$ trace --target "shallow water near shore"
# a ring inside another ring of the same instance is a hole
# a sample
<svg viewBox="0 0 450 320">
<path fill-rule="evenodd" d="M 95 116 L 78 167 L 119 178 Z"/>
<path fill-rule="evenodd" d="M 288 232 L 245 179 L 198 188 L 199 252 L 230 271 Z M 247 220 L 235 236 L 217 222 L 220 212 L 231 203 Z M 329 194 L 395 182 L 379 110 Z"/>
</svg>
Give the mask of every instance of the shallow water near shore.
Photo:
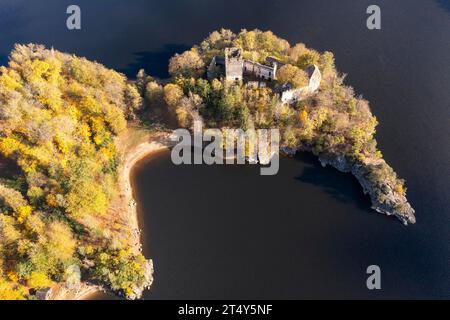
<svg viewBox="0 0 450 320">
<path fill-rule="evenodd" d="M 134 186 L 141 211 L 145 254 L 155 262 L 155 284 L 145 295 L 145 299 L 183 298 L 450 298 L 450 206 L 448 169 L 450 150 L 448 146 L 450 105 L 450 8 L 446 0 L 378 0 L 382 16 L 382 30 L 370 32 L 366 27 L 366 8 L 373 2 L 369 0 L 266 1 L 197 1 L 194 7 L 191 1 L 180 0 L 164 1 L 77 1 L 82 10 L 82 30 L 72 32 L 65 28 L 67 1 L 51 0 L 44 6 L 36 6 L 25 0 L 3 2 L 0 14 L 0 36 L 0 65 L 5 63 L 14 43 L 41 43 L 97 61 L 133 77 L 139 68 L 145 68 L 148 73 L 163 78 L 167 75 L 168 58 L 200 41 L 211 31 L 221 27 L 271 30 L 291 43 L 301 41 L 314 49 L 334 51 L 338 69 L 348 74 L 346 82 L 367 99 L 379 121 L 376 137 L 385 159 L 406 182 L 408 199 L 416 210 L 417 225 L 404 227 L 394 218 L 385 217 L 374 212 L 355 179 L 330 168 L 322 168 L 311 155 L 300 155 L 298 159 L 281 159 L 279 175 L 261 178 L 257 166 L 173 166 L 165 153 L 142 160 L 134 171 Z M 367 291 L 365 268 L 371 264 L 380 265 L 382 274 L 382 291 Z"/>
</svg>

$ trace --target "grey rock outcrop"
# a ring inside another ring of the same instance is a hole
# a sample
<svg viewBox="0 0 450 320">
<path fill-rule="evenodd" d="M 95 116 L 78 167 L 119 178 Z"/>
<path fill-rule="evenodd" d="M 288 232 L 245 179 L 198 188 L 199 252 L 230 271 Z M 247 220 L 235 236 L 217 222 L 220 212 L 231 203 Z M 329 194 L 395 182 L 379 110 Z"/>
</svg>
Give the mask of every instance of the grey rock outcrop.
<svg viewBox="0 0 450 320">
<path fill-rule="evenodd" d="M 409 223 L 413 224 L 416 222 L 415 211 L 411 206 L 404 195 L 394 191 L 392 186 L 385 181 L 383 181 L 381 186 L 384 191 L 385 198 L 383 202 L 378 201 L 378 194 L 376 190 L 381 188 L 378 186 L 369 178 L 370 170 L 370 165 L 359 163 L 353 163 L 343 156 L 324 155 L 320 155 L 319 160 L 323 166 L 330 165 L 338 170 L 342 172 L 351 172 L 357 179 L 363 188 L 364 194 L 369 194 L 372 204 L 372 209 L 373 209 L 380 213 L 388 215 L 393 215 L 396 217 L 405 225 Z M 378 162 L 385 162 L 381 158 Z"/>
</svg>

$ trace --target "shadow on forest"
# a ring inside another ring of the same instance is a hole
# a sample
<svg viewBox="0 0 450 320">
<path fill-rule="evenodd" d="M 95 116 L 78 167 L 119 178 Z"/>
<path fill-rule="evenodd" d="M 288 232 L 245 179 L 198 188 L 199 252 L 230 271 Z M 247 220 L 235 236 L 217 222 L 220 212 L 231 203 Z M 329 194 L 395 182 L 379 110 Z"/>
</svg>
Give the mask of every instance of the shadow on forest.
<svg viewBox="0 0 450 320">
<path fill-rule="evenodd" d="M 19 166 L 13 161 L 9 159 L 5 158 L 0 155 L 0 178 L 12 179 L 17 175 L 21 174 L 21 170 Z"/>
<path fill-rule="evenodd" d="M 188 46 L 181 44 L 167 44 L 160 49 L 153 51 L 145 51 L 133 53 L 136 58 L 135 61 L 129 64 L 125 69 L 122 69 L 119 71 L 125 73 L 128 78 L 132 78 L 134 79 L 139 69 L 144 69 L 146 73 L 152 76 L 163 79 L 169 77 L 168 71 L 168 67 L 169 61 L 172 56 L 177 53 L 181 53 L 189 48 Z"/>
<path fill-rule="evenodd" d="M 294 178 L 302 182 L 310 184 L 321 188 L 325 192 L 330 195 L 335 199 L 344 203 L 353 203 L 360 209 L 369 212 L 371 211 L 370 207 L 371 205 L 369 197 L 363 194 L 362 188 L 357 179 L 350 174 L 341 172 L 330 166 L 322 167 L 316 156 L 305 152 L 299 153 L 295 156 L 296 160 L 303 163 L 304 167 L 302 174 Z"/>
</svg>

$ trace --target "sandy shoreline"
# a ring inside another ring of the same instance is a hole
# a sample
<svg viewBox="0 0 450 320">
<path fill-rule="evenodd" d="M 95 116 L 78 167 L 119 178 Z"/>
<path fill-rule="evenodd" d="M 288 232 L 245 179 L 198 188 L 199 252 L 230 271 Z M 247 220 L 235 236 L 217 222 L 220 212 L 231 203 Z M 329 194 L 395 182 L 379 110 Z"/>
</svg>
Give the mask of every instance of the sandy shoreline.
<svg viewBox="0 0 450 320">
<path fill-rule="evenodd" d="M 131 232 L 130 236 L 132 249 L 136 252 L 142 251 L 142 246 L 140 237 L 141 233 L 138 216 L 137 204 L 134 198 L 130 175 L 133 167 L 142 159 L 149 156 L 153 153 L 163 150 L 168 150 L 171 145 L 168 132 L 154 135 L 148 135 L 144 141 L 129 149 L 124 151 L 120 156 L 120 165 L 118 171 L 118 178 L 120 206 L 122 209 L 123 219 Z M 54 288 L 48 299 L 55 300 L 88 300 L 91 296 L 100 292 L 108 291 L 106 288 L 86 282 L 82 282 L 80 288 L 76 289 L 68 289 L 61 285 Z M 152 264 L 150 261 L 151 272 L 153 273 Z"/>
<path fill-rule="evenodd" d="M 119 170 L 119 176 L 120 196 L 126 204 L 127 208 L 126 214 L 129 225 L 133 231 L 133 248 L 141 252 L 140 231 L 138 219 L 137 204 L 134 198 L 130 177 L 131 171 L 135 164 L 139 161 L 153 153 L 169 148 L 168 135 L 162 135 L 162 136 L 151 138 L 151 140 L 140 144 L 128 151 L 124 157 L 123 162 L 122 160 L 123 165 Z"/>
</svg>

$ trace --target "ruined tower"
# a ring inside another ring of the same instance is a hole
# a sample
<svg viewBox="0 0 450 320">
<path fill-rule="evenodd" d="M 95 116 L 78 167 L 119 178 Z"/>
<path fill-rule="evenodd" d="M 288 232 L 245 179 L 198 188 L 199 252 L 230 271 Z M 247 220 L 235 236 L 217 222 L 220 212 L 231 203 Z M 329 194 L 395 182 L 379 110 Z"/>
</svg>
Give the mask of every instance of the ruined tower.
<svg viewBox="0 0 450 320">
<path fill-rule="evenodd" d="M 243 73 L 243 69 L 244 61 L 242 57 L 242 53 L 241 49 L 232 47 L 233 48 L 225 48 L 225 66 L 226 80 L 233 81 L 242 81 Z"/>
</svg>

